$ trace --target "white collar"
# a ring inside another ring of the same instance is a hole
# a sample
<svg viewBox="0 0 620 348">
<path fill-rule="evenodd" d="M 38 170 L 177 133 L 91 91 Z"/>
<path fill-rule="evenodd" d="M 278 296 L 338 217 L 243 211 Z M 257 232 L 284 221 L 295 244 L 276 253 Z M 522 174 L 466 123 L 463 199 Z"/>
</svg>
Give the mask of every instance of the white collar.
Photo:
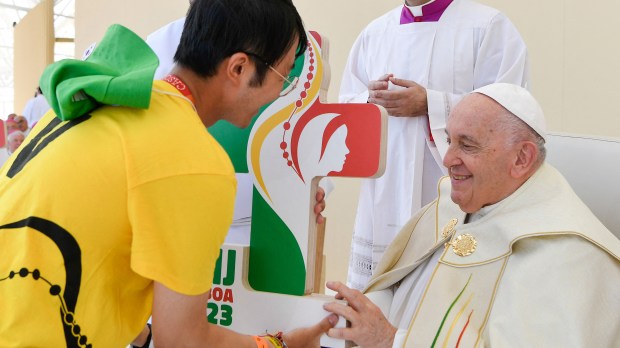
<svg viewBox="0 0 620 348">
<path fill-rule="evenodd" d="M 415 6 L 409 6 L 405 1 L 405 6 L 409 9 L 414 16 L 418 17 L 423 15 L 422 8 L 427 5 L 432 3 L 436 0 L 432 0 L 424 4 Z"/>
<path fill-rule="evenodd" d="M 481 209 L 476 212 L 469 214 L 468 213 L 468 218 L 467 222 L 470 223 L 480 219 L 488 214 L 494 210 L 503 200 L 500 201 L 494 204 L 482 207 Z"/>
</svg>

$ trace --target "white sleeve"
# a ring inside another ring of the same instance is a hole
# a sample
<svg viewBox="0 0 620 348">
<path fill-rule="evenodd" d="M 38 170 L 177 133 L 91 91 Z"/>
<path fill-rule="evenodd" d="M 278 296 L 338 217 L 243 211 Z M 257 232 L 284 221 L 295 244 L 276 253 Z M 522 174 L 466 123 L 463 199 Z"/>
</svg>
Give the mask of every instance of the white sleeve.
<svg viewBox="0 0 620 348">
<path fill-rule="evenodd" d="M 160 63 L 155 73 L 154 79 L 160 79 L 167 75 L 171 71 L 174 66 L 174 56 L 180 41 L 180 39 L 184 24 L 184 18 L 170 23 L 147 36 L 146 43 L 151 47 L 158 57 Z"/>
<path fill-rule="evenodd" d="M 34 102 L 35 98 L 34 97 L 30 99 L 29 99 L 26 104 L 22 113 L 22 114 L 28 121 L 29 125 L 31 124 L 32 112 Z"/>
<path fill-rule="evenodd" d="M 402 348 L 404 345 L 405 341 L 407 337 L 408 331 L 403 329 L 398 329 L 395 335 L 393 343 L 392 348 Z"/>
<path fill-rule="evenodd" d="M 529 68 L 526 45 L 516 28 L 507 17 L 500 13 L 493 17 L 482 34 L 477 51 L 473 75 L 473 83 L 472 90 L 497 82 L 511 83 L 528 88 L 529 78 Z M 450 111 L 462 98 L 465 94 L 456 94 L 443 91 L 427 90 L 427 98 L 430 128 L 439 153 L 443 157 L 447 149 L 445 130 L 446 122 Z"/>
<path fill-rule="evenodd" d="M 387 318 L 389 317 L 390 310 L 394 296 L 394 291 L 392 287 L 376 291 L 365 293 L 365 296 L 382 311 L 383 315 Z"/>
<path fill-rule="evenodd" d="M 367 70 L 365 64 L 367 54 L 364 43 L 364 35 L 365 31 L 362 32 L 355 41 L 349 54 L 348 60 L 343 72 L 339 96 L 339 103 L 366 103 L 368 99 L 368 84 L 370 79 L 367 75 Z"/>
</svg>

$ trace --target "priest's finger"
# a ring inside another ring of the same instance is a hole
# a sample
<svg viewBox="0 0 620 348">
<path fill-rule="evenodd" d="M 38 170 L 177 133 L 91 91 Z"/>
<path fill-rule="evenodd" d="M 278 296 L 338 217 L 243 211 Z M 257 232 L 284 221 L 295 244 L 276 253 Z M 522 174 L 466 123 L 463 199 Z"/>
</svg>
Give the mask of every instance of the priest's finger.
<svg viewBox="0 0 620 348">
<path fill-rule="evenodd" d="M 370 93 L 370 91 L 379 90 L 387 90 L 389 86 L 389 83 L 388 78 L 381 78 L 378 80 L 374 80 L 369 82 L 368 85 L 368 89 Z"/>
<path fill-rule="evenodd" d="M 393 77 L 388 80 L 391 82 L 395 85 L 403 87 L 418 87 L 422 88 L 419 84 L 414 81 L 410 80 L 402 79 Z"/>
<path fill-rule="evenodd" d="M 383 81 L 389 81 L 391 77 L 392 79 L 394 75 L 391 73 L 387 73 L 389 74 L 385 74 L 379 77 L 378 80 Z"/>
</svg>

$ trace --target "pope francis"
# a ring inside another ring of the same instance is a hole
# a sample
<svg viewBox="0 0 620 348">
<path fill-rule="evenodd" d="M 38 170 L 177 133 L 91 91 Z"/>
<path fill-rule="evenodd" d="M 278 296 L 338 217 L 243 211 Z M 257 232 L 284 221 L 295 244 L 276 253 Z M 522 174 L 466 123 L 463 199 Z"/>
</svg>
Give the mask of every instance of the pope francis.
<svg viewBox="0 0 620 348">
<path fill-rule="evenodd" d="M 446 129 L 449 145 L 443 163 L 450 173 L 438 183 L 438 199 L 424 207 L 410 220 L 387 250 L 365 292 L 366 296 L 338 282 L 329 282 L 327 286 L 337 292 L 336 297 L 346 299 L 349 304 L 329 303 L 325 309 L 348 318 L 351 327 L 330 329 L 329 336 L 350 340 L 363 347 L 615 347 L 620 340 L 620 242 L 591 212 L 577 196 L 560 173 L 545 161 L 545 122 L 541 108 L 527 90 L 510 84 L 492 84 L 476 90 L 464 98 L 452 111 Z"/>
</svg>

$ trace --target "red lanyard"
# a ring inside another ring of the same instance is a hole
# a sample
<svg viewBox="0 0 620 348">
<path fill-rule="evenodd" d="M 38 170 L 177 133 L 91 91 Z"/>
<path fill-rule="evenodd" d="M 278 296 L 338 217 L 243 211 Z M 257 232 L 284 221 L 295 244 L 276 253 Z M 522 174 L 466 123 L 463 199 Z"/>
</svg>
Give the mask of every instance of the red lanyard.
<svg viewBox="0 0 620 348">
<path fill-rule="evenodd" d="M 194 103 L 194 99 L 191 93 L 191 92 L 185 83 L 177 76 L 173 74 L 169 74 L 163 78 L 163 81 L 165 81 L 169 83 L 173 86 L 182 94 L 186 97 L 193 103 Z"/>
</svg>

